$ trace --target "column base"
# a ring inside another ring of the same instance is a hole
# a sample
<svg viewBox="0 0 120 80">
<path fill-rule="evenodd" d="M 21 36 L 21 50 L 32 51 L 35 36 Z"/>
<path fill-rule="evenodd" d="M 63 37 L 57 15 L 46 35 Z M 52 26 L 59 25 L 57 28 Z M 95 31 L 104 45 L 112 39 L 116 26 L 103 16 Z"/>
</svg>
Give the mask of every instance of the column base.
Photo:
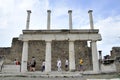
<svg viewBox="0 0 120 80">
<path fill-rule="evenodd" d="M 75 72 L 77 70 L 74 69 L 72 69 L 68 71 L 72 72 Z"/>
<path fill-rule="evenodd" d="M 83 74 L 101 74 L 101 72 L 99 71 L 84 71 Z"/>
</svg>

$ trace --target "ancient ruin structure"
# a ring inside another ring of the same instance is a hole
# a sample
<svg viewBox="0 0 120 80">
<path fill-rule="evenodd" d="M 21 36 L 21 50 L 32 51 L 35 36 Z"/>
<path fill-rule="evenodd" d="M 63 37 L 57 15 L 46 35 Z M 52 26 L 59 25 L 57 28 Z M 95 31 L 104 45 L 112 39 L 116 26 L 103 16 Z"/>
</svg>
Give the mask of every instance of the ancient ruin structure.
<svg viewBox="0 0 120 80">
<path fill-rule="evenodd" d="M 69 71 L 77 71 L 79 66 L 79 59 L 82 58 L 84 62 L 83 64 L 85 68 L 86 71 L 90 70 L 94 72 L 94 73 L 98 73 L 100 71 L 98 57 L 97 46 L 96 42 L 102 40 L 101 36 L 98 29 L 94 29 L 92 13 L 92 10 L 89 10 L 88 12 L 90 20 L 90 29 L 73 29 L 72 22 L 72 10 L 68 10 L 69 20 L 69 29 L 59 29 L 57 30 L 51 29 L 51 24 L 50 26 L 51 20 L 51 10 L 47 10 L 47 29 L 45 30 L 40 30 L 42 29 L 36 30 L 30 30 L 29 27 L 30 21 L 30 17 L 31 11 L 29 10 L 27 10 L 27 16 L 26 29 L 22 31 L 24 32 L 21 34 L 20 34 L 19 38 L 13 38 L 12 45 L 10 49 L 9 47 L 6 53 L 5 51 L 5 55 L 8 51 L 11 54 L 6 56 L 9 60 L 13 60 L 16 58 L 21 61 L 21 72 L 26 72 L 28 71 L 27 66 L 27 64 L 30 60 L 32 56 L 35 56 L 37 63 L 37 67 L 36 65 L 37 70 L 40 70 L 40 67 L 43 59 L 46 62 L 45 67 L 45 72 L 49 72 L 57 70 L 56 66 L 56 62 L 58 58 L 60 58 L 62 62 L 62 68 L 64 71 L 64 63 L 66 58 L 68 58 L 69 62 Z M 90 48 L 88 45 L 88 40 L 90 43 Z M 3 50 L 4 49 L 0 50 L 3 51 Z"/>
<path fill-rule="evenodd" d="M 75 62 L 75 45 L 74 47 L 75 41 L 81 40 L 79 41 L 91 41 L 91 49 L 92 57 L 93 71 L 95 72 L 99 72 L 98 58 L 97 53 L 97 47 L 96 42 L 100 40 L 101 40 L 101 35 L 97 32 L 100 30 L 94 29 L 93 24 L 92 14 L 92 10 L 90 10 L 88 11 L 90 18 L 90 25 L 91 29 L 78 30 L 72 29 L 72 10 L 70 10 L 68 11 L 69 17 L 69 28 L 71 29 L 61 30 L 63 29 L 59 30 L 51 30 L 50 27 L 50 20 L 51 22 L 50 16 L 51 12 L 49 9 L 47 12 L 48 14 L 47 19 L 48 17 L 47 22 L 47 30 L 29 30 L 29 23 L 30 15 L 31 11 L 29 10 L 27 11 L 28 15 L 27 20 L 26 30 L 23 30 L 23 35 L 22 33 L 19 37 L 19 40 L 23 41 L 22 57 L 21 66 L 21 72 L 26 72 L 27 70 L 28 55 L 30 54 L 29 49 L 30 47 L 29 42 L 32 41 L 44 41 L 42 42 L 46 45 L 42 47 L 45 47 L 45 52 L 42 54 L 45 54 L 45 62 L 46 62 L 45 66 L 45 70 L 46 72 L 50 72 L 51 70 L 52 65 L 51 67 L 52 56 L 55 55 L 52 52 L 52 44 L 55 44 L 56 41 L 62 41 L 66 42 L 67 46 L 68 46 L 67 50 L 68 50 L 66 54 L 68 54 L 69 62 L 69 70 L 72 71 L 76 69 Z M 57 54 L 56 52 L 55 54 Z M 61 54 L 62 56 L 62 53 Z"/>
<path fill-rule="evenodd" d="M 99 57 L 100 57 L 99 60 L 100 58 L 100 69 L 103 73 L 103 71 L 106 72 L 120 72 L 120 47 L 112 47 L 112 50 L 109 52 L 111 53 L 105 56 L 104 56 L 103 60 L 102 57 L 101 57 L 102 54 L 102 51 L 99 51 L 99 54 L 101 54 Z"/>
</svg>

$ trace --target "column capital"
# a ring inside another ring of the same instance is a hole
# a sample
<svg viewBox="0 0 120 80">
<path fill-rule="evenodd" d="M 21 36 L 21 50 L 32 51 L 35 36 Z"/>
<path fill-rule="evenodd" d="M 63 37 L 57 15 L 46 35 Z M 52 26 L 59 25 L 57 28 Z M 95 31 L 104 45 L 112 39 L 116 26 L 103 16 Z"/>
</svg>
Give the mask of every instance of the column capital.
<svg viewBox="0 0 120 80">
<path fill-rule="evenodd" d="M 28 42 L 30 40 L 21 40 L 24 42 Z"/>
<path fill-rule="evenodd" d="M 27 10 L 28 13 L 32 13 L 31 10 Z"/>
<path fill-rule="evenodd" d="M 68 10 L 68 13 L 72 13 L 72 10 Z"/>
<path fill-rule="evenodd" d="M 47 10 L 48 13 L 51 13 L 51 10 Z"/>
<path fill-rule="evenodd" d="M 52 40 L 45 40 L 45 42 L 52 42 Z"/>
<path fill-rule="evenodd" d="M 69 40 L 69 42 L 74 42 L 76 40 Z"/>
<path fill-rule="evenodd" d="M 101 50 L 97 51 L 100 53 L 103 51 Z"/>
<path fill-rule="evenodd" d="M 98 40 L 93 40 L 90 42 L 96 42 Z"/>
<path fill-rule="evenodd" d="M 93 11 L 93 10 L 89 10 L 88 13 L 94 12 Z"/>
</svg>

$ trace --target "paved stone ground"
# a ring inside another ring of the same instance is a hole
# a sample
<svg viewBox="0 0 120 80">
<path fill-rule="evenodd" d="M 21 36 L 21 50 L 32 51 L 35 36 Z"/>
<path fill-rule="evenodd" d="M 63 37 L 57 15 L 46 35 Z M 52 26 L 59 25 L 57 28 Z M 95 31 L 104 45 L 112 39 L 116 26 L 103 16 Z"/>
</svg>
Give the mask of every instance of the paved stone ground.
<svg viewBox="0 0 120 80">
<path fill-rule="evenodd" d="M 98 80 L 102 80 L 100 79 L 107 80 L 120 80 L 120 74 L 114 74 L 116 73 L 112 74 L 105 74 L 91 75 L 85 75 L 73 77 L 62 77 L 58 76 L 54 77 L 46 77 L 32 76 L 2 76 L 1 75 L 0 80 L 89 80 L 87 79 L 93 80 L 97 79 Z"/>
<path fill-rule="evenodd" d="M 71 78 L 59 78 L 61 77 L 57 78 L 43 78 L 37 77 L 37 78 L 23 77 L 0 77 L 0 80 L 87 80 L 88 79 L 93 80 L 94 79 L 95 80 L 97 78 L 90 78 L 92 79 L 83 77 Z M 120 80 L 120 78 L 111 78 L 111 79 L 112 80 Z M 100 77 L 100 80 L 101 80 L 103 79 L 106 80 L 104 78 L 101 79 Z M 110 79 L 106 79 L 107 80 L 111 80 Z M 97 80 L 99 80 L 98 78 Z"/>
</svg>

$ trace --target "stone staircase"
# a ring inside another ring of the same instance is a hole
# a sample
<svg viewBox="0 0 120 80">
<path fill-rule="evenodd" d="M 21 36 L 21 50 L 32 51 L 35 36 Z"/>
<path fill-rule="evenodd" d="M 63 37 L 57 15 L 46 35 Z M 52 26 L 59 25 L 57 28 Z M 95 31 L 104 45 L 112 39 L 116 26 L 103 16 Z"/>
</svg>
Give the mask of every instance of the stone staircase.
<svg viewBox="0 0 120 80">
<path fill-rule="evenodd" d="M 2 72 L 20 72 L 20 65 L 3 65 L 2 70 Z"/>
<path fill-rule="evenodd" d="M 0 73 L 2 70 L 3 62 L 5 61 L 1 60 L 0 63 Z"/>
</svg>

